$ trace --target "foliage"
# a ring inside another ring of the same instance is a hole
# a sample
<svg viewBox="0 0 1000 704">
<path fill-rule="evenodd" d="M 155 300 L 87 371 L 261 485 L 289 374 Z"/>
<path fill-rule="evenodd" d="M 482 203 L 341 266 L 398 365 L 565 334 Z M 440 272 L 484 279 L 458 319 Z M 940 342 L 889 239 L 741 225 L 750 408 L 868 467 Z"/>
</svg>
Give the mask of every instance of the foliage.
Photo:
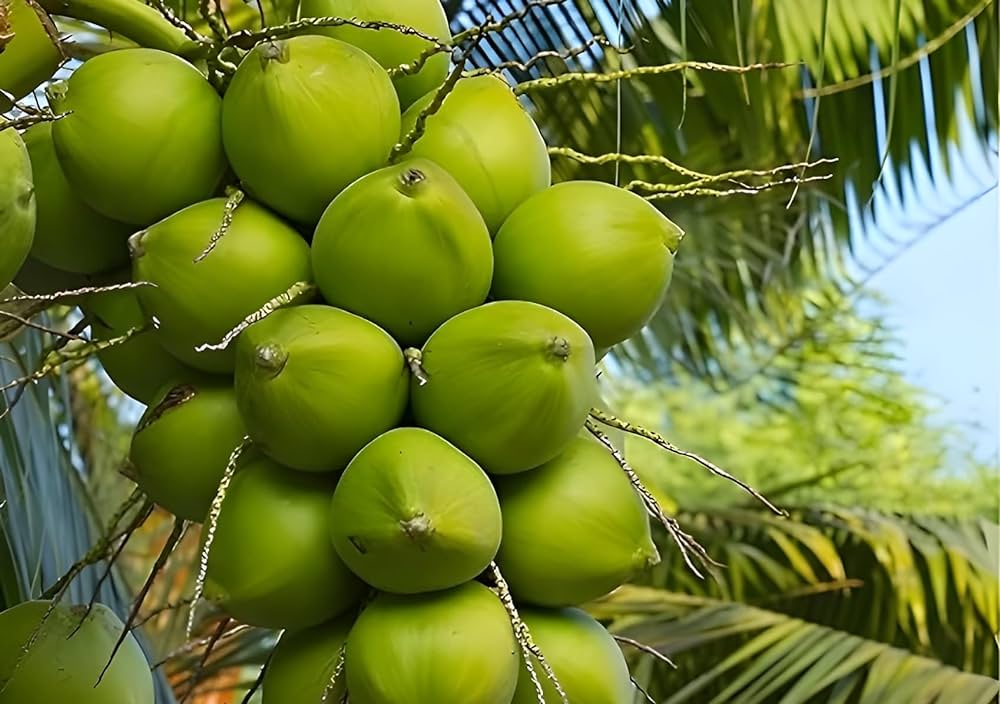
<svg viewBox="0 0 1000 704">
<path fill-rule="evenodd" d="M 594 155 L 617 152 L 663 155 L 689 169 L 712 175 L 735 168 L 770 170 L 779 165 L 823 157 L 838 158 L 830 182 L 729 197 L 688 197 L 663 201 L 665 211 L 687 231 L 668 303 L 645 335 L 615 351 L 621 361 L 665 374 L 671 359 L 683 361 L 697 376 L 728 380 L 734 375 L 721 359 L 746 341 L 757 342 L 768 330 L 806 310 L 798 294 L 819 278 L 850 287 L 842 245 L 876 232 L 874 228 L 848 228 L 848 208 L 854 203 L 867 204 L 874 190 L 888 189 L 917 222 L 923 207 L 909 187 L 916 172 L 941 182 L 963 166 L 954 149 L 962 122 L 971 121 L 972 142 L 963 147 L 988 153 L 997 128 L 997 13 L 993 0 L 900 0 L 891 3 L 860 0 L 736 0 L 731 3 L 680 0 L 633 3 L 575 1 L 538 11 L 507 33 L 487 39 L 472 58 L 477 65 L 494 65 L 500 57 L 524 60 L 540 51 L 582 46 L 596 32 L 629 49 L 627 55 L 596 45 L 568 63 L 575 71 L 664 65 L 684 59 L 741 65 L 770 62 L 794 63 L 790 68 L 734 74 L 702 69 L 632 77 L 623 81 L 620 144 L 616 84 L 571 83 L 528 93 L 550 142 Z M 688 179 L 665 165 L 621 164 L 620 180 L 674 184 Z M 558 177 L 613 179 L 614 163 L 594 167 L 557 156 L 554 166 Z M 466 2 L 454 24 L 468 26 L 497 11 L 492 2 Z M 527 71 L 510 70 L 517 82 L 562 70 L 554 58 Z M 756 182 L 749 175 L 715 185 L 716 190 L 739 189 Z M 619 6 L 626 9 L 617 42 Z M 893 177 L 880 183 L 882 164 Z M 768 296 L 780 298 L 780 304 L 766 306 Z"/>
</svg>

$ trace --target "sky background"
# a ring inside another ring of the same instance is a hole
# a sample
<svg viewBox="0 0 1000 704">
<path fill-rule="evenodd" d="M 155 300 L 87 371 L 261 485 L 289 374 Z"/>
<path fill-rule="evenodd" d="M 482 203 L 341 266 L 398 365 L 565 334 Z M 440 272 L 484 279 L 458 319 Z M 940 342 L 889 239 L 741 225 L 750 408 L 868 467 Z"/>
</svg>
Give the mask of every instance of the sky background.
<svg viewBox="0 0 1000 704">
<path fill-rule="evenodd" d="M 870 286 L 888 299 L 879 309 L 899 340 L 900 367 L 910 381 L 929 391 L 940 422 L 961 426 L 980 459 L 997 461 L 1000 436 L 1000 234 L 996 155 L 965 139 L 966 148 L 962 150 L 952 179 L 931 180 L 925 173 L 917 176 L 917 187 L 904 197 L 903 205 L 883 197 L 879 229 L 901 242 L 914 240 L 913 244 L 890 254 L 889 263 L 870 279 Z M 886 247 L 883 240 L 877 249 L 862 247 L 860 259 L 869 261 L 885 259 Z"/>
</svg>

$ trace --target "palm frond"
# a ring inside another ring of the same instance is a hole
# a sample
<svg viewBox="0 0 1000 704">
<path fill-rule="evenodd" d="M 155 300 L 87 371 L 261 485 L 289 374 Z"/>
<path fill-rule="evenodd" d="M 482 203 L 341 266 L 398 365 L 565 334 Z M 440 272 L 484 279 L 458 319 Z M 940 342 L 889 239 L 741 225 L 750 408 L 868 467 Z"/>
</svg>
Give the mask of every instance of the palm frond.
<svg viewBox="0 0 1000 704">
<path fill-rule="evenodd" d="M 664 544 L 664 561 L 649 576 L 647 584 L 729 602 L 761 606 L 820 625 L 939 659 L 964 671 L 993 675 L 998 665 L 994 636 L 1000 629 L 1000 581 L 999 525 L 982 519 L 961 520 L 884 514 L 860 509 L 831 508 L 794 510 L 790 521 L 755 511 L 736 509 L 701 512 L 681 517 L 685 525 L 727 567 L 713 571 L 712 579 L 702 582 L 685 573 L 682 561 Z"/>
<path fill-rule="evenodd" d="M 85 555 L 101 534 L 84 476 L 70 454 L 72 419 L 64 410 L 70 407 L 69 389 L 64 378 L 49 377 L 27 387 L 22 398 L 0 423 L 0 584 L 4 607 L 37 598 Z M 64 598 L 73 603 L 88 603 L 92 597 L 109 606 L 124 620 L 132 598 L 118 570 L 112 569 L 110 579 L 101 580 L 107 565 L 98 564 L 85 568 L 70 584 Z M 47 338 L 39 332 L 26 330 L 8 342 L 0 343 L 0 379 L 7 381 L 32 372 L 44 354 Z M 157 701 L 167 704 L 175 700 L 163 677 L 156 678 Z"/>
<path fill-rule="evenodd" d="M 855 702 L 859 704 L 913 704 L 917 702 L 957 702 L 983 704 L 994 701 L 1000 692 L 1000 682 L 987 676 L 964 672 L 939 661 L 882 643 L 757 607 L 683 595 L 661 589 L 627 586 L 592 608 L 595 614 L 612 622 L 615 632 L 644 644 L 679 662 L 679 675 L 687 675 L 686 683 L 678 688 L 672 672 L 656 673 L 645 684 L 654 695 L 668 704 L 721 704 L 738 701 L 742 704 L 828 702 Z M 687 661 L 704 662 L 706 656 L 715 661 L 711 667 L 697 672 Z"/>
</svg>

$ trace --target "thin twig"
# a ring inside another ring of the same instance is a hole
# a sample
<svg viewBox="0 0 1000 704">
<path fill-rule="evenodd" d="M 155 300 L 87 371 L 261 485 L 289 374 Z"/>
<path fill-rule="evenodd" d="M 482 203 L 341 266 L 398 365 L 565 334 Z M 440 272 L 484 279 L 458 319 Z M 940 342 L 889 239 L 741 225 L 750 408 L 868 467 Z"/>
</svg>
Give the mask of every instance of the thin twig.
<svg viewBox="0 0 1000 704">
<path fill-rule="evenodd" d="M 589 416 L 605 425 L 643 438 L 650 441 L 670 453 L 690 459 L 694 461 L 715 475 L 731 482 L 752 496 L 777 515 L 787 516 L 787 512 L 777 507 L 751 486 L 708 460 L 692 452 L 679 448 L 663 438 L 660 434 L 619 418 L 598 408 L 591 408 Z M 592 425 L 592 421 L 588 421 L 588 429 Z"/>
<path fill-rule="evenodd" d="M 213 344 L 202 344 L 195 347 L 195 352 L 216 351 L 225 350 L 237 336 L 254 324 L 263 320 L 279 309 L 292 304 L 301 299 L 311 298 L 318 290 L 314 284 L 302 281 L 294 283 L 288 290 L 273 298 L 256 311 L 252 313 L 226 334 L 220 342 Z"/>
<path fill-rule="evenodd" d="M 250 436 L 244 436 L 239 445 L 232 451 L 224 473 L 212 502 L 207 521 L 207 532 L 204 545 L 200 554 L 199 567 L 186 627 L 186 634 L 189 639 L 194 627 L 197 607 L 203 594 L 208 568 L 209 555 L 217 530 L 223 503 L 242 454 L 251 444 Z"/>
<path fill-rule="evenodd" d="M 209 639 L 204 652 L 198 661 L 192 674 L 190 679 L 191 683 L 184 696 L 178 704 L 185 704 L 191 699 L 204 672 L 205 666 L 216 645 L 224 635 L 231 619 L 227 618 L 222 619 L 218 626 Z"/>
<path fill-rule="evenodd" d="M 226 235 L 231 225 L 237 209 L 243 202 L 245 198 L 245 193 L 241 190 L 237 188 L 227 188 L 227 200 L 224 206 L 223 213 L 223 217 L 219 228 L 213 233 L 207 246 L 199 255 L 194 258 L 193 262 L 197 264 L 204 260 L 215 248 L 220 240 Z"/>
<path fill-rule="evenodd" d="M 638 641 L 624 636 L 614 635 L 613 638 L 620 643 L 622 643 L 641 651 L 654 657 L 658 660 L 677 670 L 677 665 L 668 657 L 654 648 Z"/>
<path fill-rule="evenodd" d="M 228 37 L 222 47 L 235 47 L 248 50 L 262 42 L 271 41 L 307 32 L 312 29 L 345 26 L 374 31 L 386 30 L 420 38 L 430 43 L 433 47 L 445 52 L 450 52 L 452 47 L 438 38 L 407 25 L 382 21 L 365 21 L 355 18 L 329 16 L 325 17 L 309 17 L 255 31 L 251 30 L 241 30 Z"/>
<path fill-rule="evenodd" d="M 127 619 L 107 662 L 98 677 L 95 687 L 100 684 L 121 646 L 132 631 L 139 612 L 158 575 L 167 562 L 186 531 L 189 523 L 182 519 L 176 518 L 172 530 L 151 569 L 142 587 L 134 600 Z"/>
<path fill-rule="evenodd" d="M 639 495 L 647 512 L 661 524 L 676 544 L 686 565 L 697 577 L 704 579 L 703 575 L 691 558 L 691 553 L 696 554 L 702 563 L 718 565 L 708 554 L 706 550 L 690 535 L 683 531 L 675 518 L 668 516 L 632 468 L 620 450 L 616 448 L 610 438 L 589 418 L 585 424 L 586 429 L 607 448 L 627 476 L 635 492 Z"/>
<path fill-rule="evenodd" d="M 522 82 L 515 87 L 514 92 L 519 95 L 538 90 L 549 89 L 568 84 L 580 82 L 597 83 L 613 83 L 619 80 L 652 75 L 661 75 L 689 69 L 703 70 L 723 73 L 738 74 L 799 66 L 799 63 L 776 62 L 762 63 L 740 66 L 698 61 L 684 61 L 653 66 L 639 66 L 634 68 L 602 73 L 594 72 L 568 72 L 557 76 L 541 78 Z"/>
</svg>

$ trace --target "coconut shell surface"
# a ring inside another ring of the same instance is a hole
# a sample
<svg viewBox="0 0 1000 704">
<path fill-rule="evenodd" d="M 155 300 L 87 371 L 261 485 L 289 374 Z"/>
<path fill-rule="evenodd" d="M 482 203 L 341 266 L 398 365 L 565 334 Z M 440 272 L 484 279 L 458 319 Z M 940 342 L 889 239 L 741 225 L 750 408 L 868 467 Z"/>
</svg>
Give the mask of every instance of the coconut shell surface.
<svg viewBox="0 0 1000 704">
<path fill-rule="evenodd" d="M 492 233 L 496 233 L 508 215 L 530 196 L 551 185 L 551 167 L 546 144 L 536 125 L 518 101 L 508 84 L 496 75 L 461 78 L 436 113 L 427 118 L 425 130 L 413 147 L 411 156 L 428 158 L 447 170 L 462 186 L 478 207 Z M 421 113 L 436 98 L 433 92 L 419 99 L 403 114 L 402 133 L 404 137 L 414 127 Z"/>
<path fill-rule="evenodd" d="M 128 263 L 127 238 L 135 231 L 135 227 L 107 218 L 86 205 L 67 181 L 57 158 L 52 137 L 52 123 L 42 123 L 30 127 L 23 136 L 31 159 L 37 211 L 37 222 L 31 256 L 48 265 L 67 272 L 83 274 L 99 274 L 122 268 Z"/>
<path fill-rule="evenodd" d="M 545 606 L 579 605 L 608 593 L 659 559 L 644 506 L 618 463 L 606 448 L 594 439 L 580 434 L 559 457 L 530 472 L 500 479 L 496 482 L 504 523 L 504 534 L 497 560 L 515 598 L 520 602 Z"/>
<path fill-rule="evenodd" d="M 33 241 L 36 217 L 36 206 L 32 182 L 32 171 L 29 155 L 22 139 L 15 129 L 0 130 L 0 291 L 9 285 L 28 256 Z"/>
<path fill-rule="evenodd" d="M 329 203 L 348 185 L 361 176 L 384 165 L 398 137 L 400 119 L 398 99 L 388 74 L 377 62 L 360 49 L 329 37 L 312 35 L 259 44 L 244 57 L 225 94 L 222 121 L 225 149 L 232 167 L 246 188 L 258 199 L 287 218 L 314 226 Z"/>
<path fill-rule="evenodd" d="M 519 613 L 571 704 L 633 704 L 636 693 L 625 658 L 614 639 L 601 624 L 580 609 L 564 609 L 556 610 L 521 608 Z M 518 683 L 512 704 L 536 704 L 538 697 L 526 667 L 522 664 Z M 538 661 L 533 658 L 533 667 L 541 679 L 546 702 L 559 702 L 560 698 L 552 683 L 545 677 Z"/>
<path fill-rule="evenodd" d="M 145 312 L 158 320 L 157 339 L 172 354 L 189 366 L 212 373 L 232 372 L 235 356 L 232 345 L 225 351 L 196 351 L 199 345 L 217 343 L 246 317 L 297 283 L 312 281 L 309 246 L 294 229 L 269 211 L 252 201 L 245 201 L 235 210 L 230 226 L 211 252 L 197 262 L 222 224 L 226 200 L 219 198 L 192 205 L 130 238 L 133 264 L 133 280 L 156 284 L 137 289 L 140 303 Z"/>
<path fill-rule="evenodd" d="M 392 23 L 407 26 L 446 42 L 452 38 L 447 16 L 439 0 L 312 0 L 301 0 L 300 17 L 332 17 L 355 18 L 362 21 Z M 417 36 L 386 30 L 374 30 L 345 25 L 340 27 L 321 28 L 315 31 L 356 46 L 370 55 L 386 70 L 405 64 L 415 62 L 425 50 L 434 47 L 432 43 Z M 443 84 L 449 68 L 448 53 L 440 52 L 430 57 L 420 71 L 413 75 L 403 74 L 393 79 L 400 103 L 404 109 L 420 97 Z"/>
<path fill-rule="evenodd" d="M 235 382 L 238 404 L 251 436 L 261 450 L 280 463 L 307 472 L 333 472 L 343 470 L 359 450 L 376 437 L 396 426 L 405 411 L 408 392 L 407 372 L 401 349 L 385 331 L 363 318 L 329 306 L 309 305 L 279 310 L 244 332 L 238 340 Z"/>
<path fill-rule="evenodd" d="M 354 620 L 352 613 L 321 625 L 294 632 L 286 631 L 281 637 L 266 668 L 262 685 L 262 704 L 320 704 L 326 695 L 326 701 L 333 703 L 340 702 L 345 692 L 344 677 L 340 678 L 335 686 L 328 689 L 345 643 Z"/>
<path fill-rule="evenodd" d="M 147 496 L 178 517 L 195 522 L 202 522 L 206 517 L 232 452 L 243 440 L 245 428 L 237 407 L 231 380 L 221 376 L 218 381 L 194 380 L 169 385 L 159 393 L 142 417 L 132 439 L 129 458 L 135 481 Z"/>
<path fill-rule="evenodd" d="M 87 606 L 57 605 L 39 629 L 39 625 L 51 605 L 51 601 L 28 601 L 0 613 L 0 704 L 153 704 L 154 690 L 149 665 L 136 639 L 129 633 L 97 686 L 98 677 L 108 662 L 124 625 L 114 612 L 102 604 L 96 604 L 84 621 Z M 37 637 L 25 656 L 23 649 L 37 629 Z"/>
<path fill-rule="evenodd" d="M 489 291 L 493 268 L 493 251 L 489 232 L 475 205 L 446 170 L 425 159 L 415 159 L 365 175 L 342 192 L 326 210 L 316 230 L 312 246 L 314 274 L 327 302 L 376 322 L 405 346 L 421 345 L 439 325 L 456 314 L 483 303 Z"/>
<path fill-rule="evenodd" d="M 661 307 L 672 276 L 674 256 L 681 236 L 681 230 L 643 198 L 604 182 L 581 181 L 560 183 L 530 198 L 511 214 L 495 239 L 496 265 L 493 293 L 495 298 L 534 301 L 563 312 L 585 328 L 598 348 L 608 348 L 638 333 Z"/>
<path fill-rule="evenodd" d="M 334 546 L 345 563 L 367 583 L 383 591 L 408 594 L 446 589 L 475 578 L 488 567 L 499 549 L 502 527 L 501 515 L 496 493 L 486 474 L 474 461 L 445 440 L 425 429 L 400 427 L 376 438 L 358 453 L 339 480 L 332 502 L 331 523 Z"/>
<path fill-rule="evenodd" d="M 65 83 L 51 87 L 53 108 L 66 116 L 52 124 L 52 133 L 59 162 L 71 187 L 89 206 L 109 218 L 139 226 L 147 226 L 187 206 L 212 196 L 226 167 L 221 135 L 221 99 L 205 77 L 193 66 L 175 55 L 153 49 L 131 48 L 103 53 L 85 62 Z"/>
<path fill-rule="evenodd" d="M 329 502 L 334 487 L 328 478 L 296 472 L 261 457 L 250 457 L 239 467 L 223 503 L 209 557 L 206 594 L 237 620 L 260 627 L 298 629 L 323 623 L 355 606 L 363 594 L 364 586 L 340 560 L 329 540 Z"/>
<path fill-rule="evenodd" d="M 348 638 L 346 656 L 346 678 L 352 704 L 510 704 L 516 684 L 519 662 L 519 651 L 507 614 L 498 597 L 484 585 L 471 582 L 450 590 L 413 596 L 380 594 L 362 612 Z"/>
<path fill-rule="evenodd" d="M 454 317 L 435 331 L 422 350 L 422 364 L 428 381 L 422 384 L 416 377 L 411 384 L 412 409 L 418 424 L 431 430 L 458 446 L 491 474 L 508 474 L 535 468 L 559 454 L 579 432 L 596 397 L 593 343 L 578 324 L 556 311 L 534 303 L 509 301 L 485 304 Z"/>
</svg>

